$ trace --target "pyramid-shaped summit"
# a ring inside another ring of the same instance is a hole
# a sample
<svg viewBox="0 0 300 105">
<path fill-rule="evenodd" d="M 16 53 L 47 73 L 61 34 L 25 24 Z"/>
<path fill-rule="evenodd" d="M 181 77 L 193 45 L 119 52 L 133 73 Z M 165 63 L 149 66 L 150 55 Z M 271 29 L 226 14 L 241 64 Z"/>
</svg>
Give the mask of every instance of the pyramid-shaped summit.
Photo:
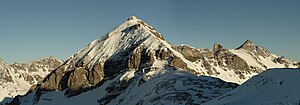
<svg viewBox="0 0 300 105">
<path fill-rule="evenodd" d="M 151 26 L 146 23 L 135 16 L 131 16 L 129 19 L 122 24 L 118 26 L 108 33 L 102 37 L 93 41 L 87 46 L 80 51 L 73 55 L 69 61 L 69 63 L 78 64 L 78 63 L 82 63 L 85 65 L 93 66 L 94 64 L 99 62 L 103 60 L 106 60 L 113 55 L 117 53 L 119 53 L 127 49 L 128 48 L 136 47 L 142 45 L 148 47 L 157 44 L 162 43 L 162 40 L 164 40 L 163 36 L 159 33 Z"/>
<path fill-rule="evenodd" d="M 159 33 L 151 26 L 139 19 L 135 16 L 131 16 L 129 19 L 102 37 L 91 42 L 85 47 L 65 61 L 64 64 L 51 73 L 46 77 L 41 85 L 41 89 L 46 90 L 61 90 L 68 89 L 68 93 L 72 94 L 83 89 L 96 86 L 103 82 L 105 78 L 108 79 L 113 77 L 124 71 L 129 70 L 137 70 L 152 66 L 156 58 L 157 59 L 167 59 L 172 53 L 170 44 L 164 40 L 163 36 Z"/>
<path fill-rule="evenodd" d="M 248 40 L 246 40 L 241 46 L 236 49 L 244 49 L 253 50 L 257 47 L 256 46 L 252 41 Z"/>
</svg>

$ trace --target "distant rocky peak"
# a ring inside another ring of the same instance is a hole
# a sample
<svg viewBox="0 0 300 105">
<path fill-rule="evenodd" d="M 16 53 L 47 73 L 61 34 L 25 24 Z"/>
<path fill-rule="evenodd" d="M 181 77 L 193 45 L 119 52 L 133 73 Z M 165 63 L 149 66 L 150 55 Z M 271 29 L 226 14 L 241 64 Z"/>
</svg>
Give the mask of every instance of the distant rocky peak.
<svg viewBox="0 0 300 105">
<path fill-rule="evenodd" d="M 248 40 L 247 39 L 244 43 L 245 46 L 249 46 L 254 45 L 252 41 Z"/>
<path fill-rule="evenodd" d="M 48 56 L 50 57 L 46 57 L 38 60 L 40 60 L 41 61 L 46 60 L 57 61 L 61 61 L 52 56 Z"/>
<path fill-rule="evenodd" d="M 236 49 L 242 49 L 251 50 L 255 50 L 256 49 L 256 45 L 253 44 L 250 40 L 246 40 L 241 46 Z"/>
<path fill-rule="evenodd" d="M 50 57 L 47 57 L 35 60 L 27 62 L 28 63 L 23 63 L 27 65 L 30 64 L 28 65 L 35 63 L 39 63 L 47 65 L 51 65 L 47 63 L 51 63 L 54 62 L 61 63 L 63 62 L 57 59 L 52 56 L 48 56 Z"/>
<path fill-rule="evenodd" d="M 265 48 L 264 47 L 255 45 L 254 43 L 249 40 L 246 40 L 241 46 L 236 49 L 237 50 L 242 49 L 253 53 L 254 54 L 261 56 L 266 57 L 270 56 L 271 54 L 272 53 L 268 52 L 269 51 Z"/>
</svg>

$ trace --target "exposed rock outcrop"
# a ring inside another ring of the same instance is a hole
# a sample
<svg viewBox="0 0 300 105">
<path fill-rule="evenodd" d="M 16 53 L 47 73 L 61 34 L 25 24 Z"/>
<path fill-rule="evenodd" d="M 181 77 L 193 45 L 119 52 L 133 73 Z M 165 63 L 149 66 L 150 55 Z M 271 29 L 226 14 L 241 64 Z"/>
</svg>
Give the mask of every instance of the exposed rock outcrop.
<svg viewBox="0 0 300 105">
<path fill-rule="evenodd" d="M 201 56 L 201 54 L 199 50 L 186 45 L 181 45 L 179 46 L 172 46 L 172 48 L 182 54 L 186 59 L 191 61 L 194 62 L 198 60 L 200 60 Z"/>
<path fill-rule="evenodd" d="M 223 49 L 224 49 L 222 45 L 215 43 L 214 42 L 213 48 L 213 52 L 215 52 L 215 53 Z"/>
</svg>

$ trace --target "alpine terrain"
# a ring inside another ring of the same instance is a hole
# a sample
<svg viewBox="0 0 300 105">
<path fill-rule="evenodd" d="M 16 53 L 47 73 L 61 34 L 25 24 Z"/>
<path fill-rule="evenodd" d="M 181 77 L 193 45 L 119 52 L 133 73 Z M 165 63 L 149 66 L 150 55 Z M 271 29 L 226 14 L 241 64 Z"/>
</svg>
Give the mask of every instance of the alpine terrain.
<svg viewBox="0 0 300 105">
<path fill-rule="evenodd" d="M 29 90 L 32 85 L 36 84 L 40 81 L 49 73 L 57 67 L 62 64 L 62 62 L 52 57 L 49 57 L 41 59 L 22 64 L 15 63 L 10 65 L 6 64 L 3 60 L 0 59 L 0 91 L 0 99 L 3 102 L 12 101 L 10 100 L 4 100 L 5 97 L 10 98 L 12 98 L 17 95 L 23 95 Z"/>
<path fill-rule="evenodd" d="M 65 61 L 61 65 L 46 76 L 43 81 L 33 86 L 29 92 L 25 95 L 15 97 L 11 104 L 20 104 L 24 105 L 41 104 L 39 105 L 52 104 L 77 105 L 88 104 L 131 105 L 135 104 L 139 105 L 146 104 L 201 104 L 227 93 L 253 76 L 272 68 L 296 68 L 300 66 L 297 63 L 280 56 L 270 53 L 266 48 L 258 46 L 248 40 L 236 49 L 227 49 L 219 44 L 214 44 L 212 50 L 206 49 L 199 49 L 186 45 L 172 45 L 164 39 L 164 37 L 151 26 L 135 16 L 131 16 L 129 19 L 100 38 L 93 41 Z"/>
</svg>

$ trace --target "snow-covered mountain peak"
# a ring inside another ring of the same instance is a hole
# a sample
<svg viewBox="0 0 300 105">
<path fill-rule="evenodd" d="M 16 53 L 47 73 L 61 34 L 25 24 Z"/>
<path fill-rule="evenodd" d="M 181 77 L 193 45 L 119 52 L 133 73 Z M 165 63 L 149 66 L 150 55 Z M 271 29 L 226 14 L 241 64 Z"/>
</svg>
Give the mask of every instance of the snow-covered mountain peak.
<svg viewBox="0 0 300 105">
<path fill-rule="evenodd" d="M 151 48 L 150 47 L 154 48 L 157 45 L 163 43 L 160 41 L 164 40 L 163 36 L 155 30 L 154 29 L 154 28 L 143 21 L 139 19 L 135 16 L 131 16 L 128 20 L 123 23 L 115 28 L 104 36 L 91 42 L 90 44 L 74 55 L 68 60 L 68 63 L 73 63 L 74 65 L 78 65 L 79 63 L 83 63 L 90 66 L 90 67 L 99 62 L 107 59 L 111 57 L 110 56 L 120 52 L 124 51 L 129 48 L 132 48 L 140 46 L 147 47 Z"/>
<path fill-rule="evenodd" d="M 133 16 L 135 15 L 131 16 L 127 19 L 129 20 L 133 20 L 140 19 L 136 17 L 138 16 Z"/>
<path fill-rule="evenodd" d="M 252 54 L 259 56 L 266 57 L 272 56 L 272 54 L 265 48 L 264 47 L 255 45 L 252 41 L 248 40 L 246 40 L 241 46 L 236 49 L 236 50 L 245 51 Z"/>
</svg>

